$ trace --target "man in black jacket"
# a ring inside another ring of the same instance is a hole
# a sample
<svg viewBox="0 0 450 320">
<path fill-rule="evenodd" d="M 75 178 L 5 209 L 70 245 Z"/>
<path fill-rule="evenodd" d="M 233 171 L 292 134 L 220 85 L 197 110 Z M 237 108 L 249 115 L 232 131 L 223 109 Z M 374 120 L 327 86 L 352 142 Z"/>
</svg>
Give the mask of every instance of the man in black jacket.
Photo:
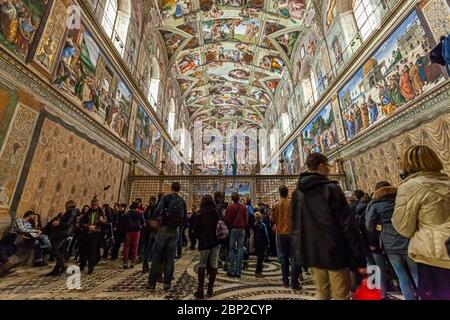
<svg viewBox="0 0 450 320">
<path fill-rule="evenodd" d="M 76 207 L 75 201 L 71 200 L 65 204 L 65 213 L 61 215 L 58 219 L 53 220 L 52 225 L 52 230 L 51 234 L 50 239 L 52 246 L 52 255 L 56 258 L 56 263 L 53 269 L 47 276 L 56 276 L 64 272 L 64 256 L 63 247 L 64 243 L 68 237 L 73 235 L 79 211 Z"/>
<path fill-rule="evenodd" d="M 126 216 L 127 204 L 120 204 L 117 211 L 114 213 L 113 220 L 113 225 L 114 243 L 111 254 L 111 260 L 116 260 L 118 257 L 120 248 L 125 239 L 126 233 Z"/>
<path fill-rule="evenodd" d="M 328 159 L 324 155 L 317 153 L 309 154 L 306 162 L 309 172 L 301 175 L 299 180 L 298 187 L 293 195 L 291 208 L 293 229 L 296 236 L 296 257 L 300 266 L 313 269 L 317 290 L 317 298 L 321 300 L 338 299 L 336 300 L 350 299 L 351 283 L 350 269 L 356 269 L 361 273 L 365 273 L 366 261 L 366 256 L 361 237 L 356 221 L 349 207 L 343 192 L 336 182 L 328 179 L 329 171 Z"/>
</svg>

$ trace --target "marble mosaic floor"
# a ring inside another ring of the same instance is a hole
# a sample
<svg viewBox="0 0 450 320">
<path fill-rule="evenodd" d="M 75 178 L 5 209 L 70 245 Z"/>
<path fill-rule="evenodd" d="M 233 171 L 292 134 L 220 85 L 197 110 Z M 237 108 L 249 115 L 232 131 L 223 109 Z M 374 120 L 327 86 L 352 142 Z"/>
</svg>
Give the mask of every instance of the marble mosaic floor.
<svg viewBox="0 0 450 320">
<path fill-rule="evenodd" d="M 69 275 L 63 275 L 59 277 L 43 277 L 51 268 L 20 268 L 0 280 L 0 300 L 29 299 L 67 299 L 90 300 L 158 300 L 162 299 L 189 300 L 193 299 L 197 281 L 196 270 L 198 262 L 198 251 L 187 251 L 181 259 L 177 260 L 175 268 L 175 278 L 170 291 L 164 291 L 159 283 L 156 292 L 150 292 L 146 289 L 147 275 L 141 272 L 141 264 L 132 269 L 124 270 L 120 261 L 101 261 L 91 276 L 82 272 L 81 281 L 81 289 L 69 290 L 67 286 L 67 279 Z M 255 278 L 254 273 L 256 261 L 250 259 L 248 269 L 244 270 L 241 279 L 228 278 L 222 269 L 216 280 L 214 300 L 274 300 L 278 299 L 303 300 L 314 300 L 315 289 L 312 277 L 307 277 L 303 283 L 303 289 L 299 291 L 284 288 L 281 284 L 281 276 L 280 265 L 275 261 L 270 261 L 264 264 L 264 278 Z"/>
</svg>

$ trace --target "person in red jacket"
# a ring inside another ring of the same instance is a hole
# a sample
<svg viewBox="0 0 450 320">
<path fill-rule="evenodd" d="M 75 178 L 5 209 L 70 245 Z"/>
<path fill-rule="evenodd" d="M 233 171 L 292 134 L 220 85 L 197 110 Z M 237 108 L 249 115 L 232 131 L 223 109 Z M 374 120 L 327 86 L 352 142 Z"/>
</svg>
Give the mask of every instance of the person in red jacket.
<svg viewBox="0 0 450 320">
<path fill-rule="evenodd" d="M 230 231 L 229 242 L 229 267 L 227 275 L 230 277 L 235 277 L 240 278 L 243 261 L 244 250 L 245 230 L 248 221 L 247 210 L 245 206 L 239 203 L 240 197 L 238 193 L 232 193 L 232 199 L 233 203 L 228 206 L 225 213 L 225 221 Z"/>
</svg>

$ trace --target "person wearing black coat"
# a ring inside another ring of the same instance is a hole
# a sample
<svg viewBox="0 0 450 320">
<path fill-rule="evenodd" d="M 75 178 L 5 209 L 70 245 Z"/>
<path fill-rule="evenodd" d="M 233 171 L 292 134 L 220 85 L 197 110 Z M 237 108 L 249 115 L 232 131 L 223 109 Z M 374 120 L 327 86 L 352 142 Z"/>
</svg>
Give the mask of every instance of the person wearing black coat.
<svg viewBox="0 0 450 320">
<path fill-rule="evenodd" d="M 195 250 L 196 243 L 197 241 L 197 237 L 194 231 L 199 219 L 199 213 L 194 206 L 192 210 L 192 212 L 187 221 L 189 237 L 190 239 L 190 250 Z"/>
<path fill-rule="evenodd" d="M 122 244 L 125 240 L 126 234 L 126 216 L 127 204 L 120 204 L 117 212 L 114 212 L 113 221 L 114 244 L 112 249 L 111 256 L 111 260 L 116 260 L 118 257 L 119 251 Z"/>
<path fill-rule="evenodd" d="M 99 207 L 99 202 L 95 197 L 91 203 L 91 207 L 87 213 L 80 218 L 80 226 L 82 230 L 82 235 L 80 241 L 80 270 L 83 271 L 87 262 L 88 266 L 88 273 L 92 274 L 97 263 L 99 262 L 100 258 L 101 230 L 103 225 L 108 223 L 107 219 L 101 207 Z"/>
<path fill-rule="evenodd" d="M 113 225 L 114 215 L 113 210 L 108 204 L 104 204 L 102 208 L 103 208 L 104 213 L 107 220 L 107 223 L 103 224 L 101 229 L 101 248 L 103 248 L 102 260 L 103 259 L 107 259 L 109 255 L 109 253 L 114 244 Z"/>
<path fill-rule="evenodd" d="M 318 292 L 316 297 L 321 300 L 336 299 L 341 300 L 350 298 L 351 284 L 351 269 L 356 269 L 361 273 L 366 273 L 366 254 L 356 220 L 348 205 L 344 193 L 335 181 L 328 180 L 329 170 L 328 160 L 324 155 L 317 153 L 312 153 L 308 157 L 306 162 L 309 172 L 301 174 L 297 189 L 293 195 L 291 206 L 293 231 L 296 238 L 296 258 L 300 266 L 314 269 L 313 270 Z"/>
<path fill-rule="evenodd" d="M 64 272 L 65 267 L 64 264 L 64 243 L 68 237 L 73 235 L 76 227 L 77 218 L 80 212 L 76 207 L 76 202 L 72 200 L 65 203 L 65 213 L 63 214 L 57 219 L 52 222 L 52 230 L 50 238 L 51 245 L 51 254 L 56 258 L 56 263 L 53 269 L 47 276 L 56 276 Z"/>
<path fill-rule="evenodd" d="M 204 282 L 207 268 L 209 273 L 208 293 L 208 297 L 212 297 L 214 284 L 217 274 L 218 257 L 220 248 L 220 241 L 217 237 L 216 232 L 217 225 L 220 218 L 216 209 L 216 205 L 211 195 L 206 195 L 202 198 L 198 220 L 194 227 L 194 232 L 199 241 L 198 247 L 200 252 L 200 262 L 198 266 L 198 287 L 195 295 L 197 299 L 204 299 Z"/>
<path fill-rule="evenodd" d="M 267 226 L 263 221 L 262 223 L 263 215 L 259 212 L 255 212 L 254 234 L 255 252 L 257 257 L 257 261 L 255 273 L 255 277 L 262 277 L 263 265 L 264 260 L 267 249 L 270 242 Z"/>
<path fill-rule="evenodd" d="M 366 224 L 369 243 L 369 247 L 375 257 L 376 265 L 381 269 L 381 278 L 382 290 L 385 295 L 387 283 L 387 265 L 385 256 L 386 254 L 399 280 L 402 293 L 406 300 L 416 300 L 416 290 L 418 279 L 418 269 L 417 265 L 408 255 L 409 239 L 404 237 L 397 232 L 391 223 L 396 201 L 397 189 L 384 180 L 376 184 L 373 200 L 368 208 L 366 216 Z"/>
</svg>

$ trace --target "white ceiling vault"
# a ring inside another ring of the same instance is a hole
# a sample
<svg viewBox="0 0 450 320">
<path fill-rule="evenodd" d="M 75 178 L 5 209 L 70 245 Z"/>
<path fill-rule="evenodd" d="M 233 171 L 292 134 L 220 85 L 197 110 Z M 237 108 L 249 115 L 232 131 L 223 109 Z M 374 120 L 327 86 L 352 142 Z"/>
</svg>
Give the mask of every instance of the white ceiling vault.
<svg viewBox="0 0 450 320">
<path fill-rule="evenodd" d="M 158 0 L 158 6 L 162 19 L 162 25 L 158 28 L 160 39 L 164 42 L 169 65 L 167 72 L 172 72 L 179 83 L 185 104 L 190 114 L 192 122 L 199 120 L 222 131 L 239 127 L 265 127 L 265 112 L 273 106 L 277 90 L 281 81 L 292 81 L 293 55 L 302 36 L 311 30 L 319 37 L 323 37 L 323 31 L 320 23 L 322 0 Z"/>
</svg>

